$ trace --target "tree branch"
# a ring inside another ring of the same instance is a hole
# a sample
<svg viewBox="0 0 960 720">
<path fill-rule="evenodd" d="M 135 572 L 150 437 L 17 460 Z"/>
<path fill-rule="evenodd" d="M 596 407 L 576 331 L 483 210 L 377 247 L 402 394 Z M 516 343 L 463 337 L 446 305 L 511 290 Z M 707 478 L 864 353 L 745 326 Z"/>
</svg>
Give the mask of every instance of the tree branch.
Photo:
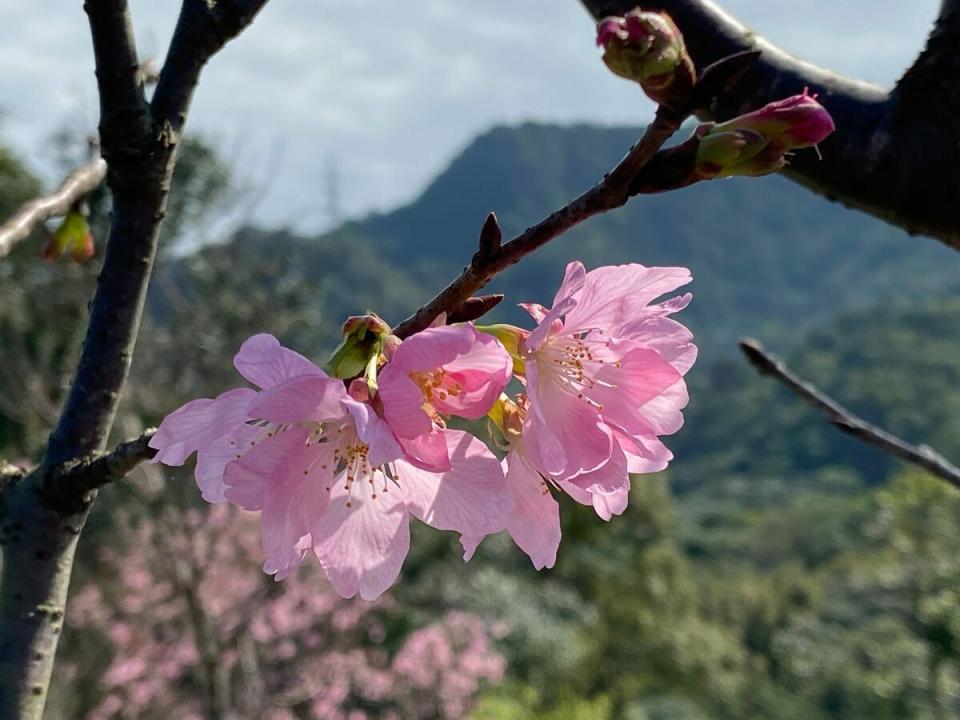
<svg viewBox="0 0 960 720">
<path fill-rule="evenodd" d="M 178 133 L 183 127 L 192 96 L 203 67 L 212 56 L 250 24 L 269 0 L 220 0 L 212 4 L 206 0 L 184 0 L 167 56 L 160 74 L 151 104 L 157 122 Z"/>
<path fill-rule="evenodd" d="M 407 337 L 426 328 L 442 313 L 456 310 L 496 275 L 556 237 L 589 218 L 621 206 L 627 202 L 634 178 L 681 125 L 686 116 L 661 108 L 641 138 L 614 169 L 587 191 L 540 222 L 500 246 L 495 216 L 488 219 L 481 234 L 480 248 L 469 264 L 455 280 L 419 310 L 394 328 L 393 332 L 400 338 Z"/>
<path fill-rule="evenodd" d="M 873 445 L 888 453 L 924 469 L 946 481 L 955 487 L 960 488 L 960 470 L 928 445 L 913 445 L 859 417 L 820 390 L 810 382 L 794 374 L 780 358 L 766 351 L 758 341 L 753 339 L 743 339 L 739 344 L 748 361 L 761 374 L 776 379 L 805 401 L 822 412 L 830 423 L 842 431 L 865 443 Z"/>
<path fill-rule="evenodd" d="M 120 444 L 108 453 L 59 468 L 47 482 L 45 490 L 50 496 L 50 505 L 56 505 L 66 499 L 82 498 L 81 504 L 89 499 L 89 493 L 115 481 L 122 480 L 143 461 L 151 459 L 157 452 L 147 445 L 157 430 L 152 428 L 145 431 L 140 437 Z M 81 507 L 60 507 L 61 512 L 68 514 L 80 511 Z"/>
<path fill-rule="evenodd" d="M 91 28 L 101 109 L 100 134 L 102 156 L 107 161 L 107 180 L 113 199 L 110 233 L 81 355 L 68 396 L 41 465 L 29 475 L 3 483 L 0 498 L 4 547 L 0 607 L 0 718 L 41 719 L 61 628 L 74 553 L 96 487 L 138 456 L 136 445 L 83 465 L 83 458 L 97 455 L 103 449 L 128 372 L 142 313 L 181 133 L 199 73 L 207 59 L 248 23 L 267 0 L 224 0 L 208 5 L 205 0 L 185 0 L 151 107 L 147 104 L 126 0 L 87 0 L 85 5 Z"/>
<path fill-rule="evenodd" d="M 834 118 L 838 130 L 821 145 L 823 160 L 799 154 L 783 173 L 825 197 L 877 216 L 912 233 L 930 235 L 960 250 L 960 216 L 954 211 L 960 202 L 960 89 L 960 11 L 955 0 L 946 0 L 924 53 L 890 93 L 870 84 L 843 77 L 792 56 L 745 28 L 710 0 L 580 0 L 594 18 L 623 13 L 637 6 L 669 13 L 683 33 L 688 50 L 699 68 L 724 56 L 744 50 L 761 50 L 762 57 L 733 89 L 697 113 L 704 120 L 725 120 L 810 87 Z"/>
<path fill-rule="evenodd" d="M 85 197 L 98 187 L 106 175 L 106 163 L 102 158 L 98 157 L 88 163 L 73 170 L 64 180 L 58 189 L 49 195 L 32 200 L 22 206 L 16 213 L 0 226 L 0 259 L 9 254 L 17 243 L 27 238 L 35 227 L 44 220 L 66 214 L 72 205 Z"/>
</svg>

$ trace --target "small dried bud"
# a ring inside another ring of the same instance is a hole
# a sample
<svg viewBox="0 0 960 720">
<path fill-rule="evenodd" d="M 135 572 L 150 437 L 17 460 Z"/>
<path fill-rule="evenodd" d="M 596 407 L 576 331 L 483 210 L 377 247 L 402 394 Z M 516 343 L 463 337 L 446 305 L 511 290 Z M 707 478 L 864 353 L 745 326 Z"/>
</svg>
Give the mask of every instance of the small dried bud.
<svg viewBox="0 0 960 720">
<path fill-rule="evenodd" d="M 696 82 L 696 75 L 693 63 L 685 47 L 682 35 L 672 19 L 664 13 L 646 12 L 636 9 L 621 17 L 613 16 L 602 19 L 597 27 L 597 45 L 604 49 L 603 60 L 610 70 L 621 77 L 638 82 L 650 98 L 662 105 L 678 106 L 686 102 Z"/>
<path fill-rule="evenodd" d="M 71 209 L 64 217 L 61 223 L 41 250 L 41 257 L 47 261 L 56 261 L 63 253 L 69 253 L 72 260 L 78 263 L 85 263 L 93 257 L 95 250 L 93 238 L 85 213 L 78 209 Z"/>
</svg>

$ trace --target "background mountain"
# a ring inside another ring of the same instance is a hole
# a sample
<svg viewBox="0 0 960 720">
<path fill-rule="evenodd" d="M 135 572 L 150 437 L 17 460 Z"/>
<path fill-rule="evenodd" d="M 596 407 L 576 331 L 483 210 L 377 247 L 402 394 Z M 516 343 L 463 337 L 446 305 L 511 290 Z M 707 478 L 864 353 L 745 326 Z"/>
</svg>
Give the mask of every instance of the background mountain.
<svg viewBox="0 0 960 720">
<path fill-rule="evenodd" d="M 750 332 L 776 344 L 789 343 L 797 333 L 850 310 L 907 303 L 960 288 L 960 266 L 954 253 L 933 241 L 915 240 L 877 220 L 827 202 L 779 177 L 735 179 L 705 183 L 677 192 L 633 199 L 625 208 L 593 220 L 547 246 L 497 280 L 495 288 L 509 292 L 510 300 L 531 299 L 550 300 L 568 259 L 579 258 L 589 266 L 634 261 L 649 265 L 685 265 L 693 268 L 695 301 L 684 315 L 699 337 L 707 360 L 730 351 L 737 336 Z M 322 237 L 299 239 L 273 234 L 264 239 L 272 249 L 285 248 L 317 279 L 329 277 L 331 253 L 342 258 L 371 251 L 412 277 L 421 290 L 406 303 L 393 303 L 378 309 L 395 321 L 447 281 L 472 255 L 480 226 L 489 210 L 497 212 L 507 238 L 538 220 L 590 186 L 619 159 L 641 133 L 641 128 L 542 125 L 531 124 L 496 128 L 474 140 L 410 206 L 350 223 Z M 502 315 L 519 321 L 520 315 L 505 310 Z"/>
</svg>

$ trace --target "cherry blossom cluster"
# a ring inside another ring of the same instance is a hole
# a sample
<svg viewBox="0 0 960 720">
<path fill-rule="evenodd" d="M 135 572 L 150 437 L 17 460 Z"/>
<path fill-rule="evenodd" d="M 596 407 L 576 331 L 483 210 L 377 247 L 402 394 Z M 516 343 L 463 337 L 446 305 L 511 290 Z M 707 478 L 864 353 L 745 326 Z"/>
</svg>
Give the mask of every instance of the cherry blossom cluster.
<svg viewBox="0 0 960 720">
<path fill-rule="evenodd" d="M 195 476 L 204 499 L 260 512 L 264 570 L 283 580 L 313 551 L 338 594 L 375 599 L 395 582 L 410 545 L 409 516 L 437 529 L 458 532 L 467 561 L 485 536 L 506 530 L 538 569 L 554 565 L 561 534 L 556 492 L 592 507 L 605 521 L 627 508 L 631 474 L 663 470 L 672 456 L 659 438 L 679 430 L 688 395 L 683 377 L 697 356 L 690 331 L 669 316 L 688 305 L 690 294 L 656 302 L 692 280 L 687 268 L 649 268 L 637 264 L 601 267 L 588 272 L 580 262 L 571 262 L 551 308 L 523 303 L 537 325 L 530 330 L 508 325 L 438 324 L 400 341 L 377 316 L 354 317 L 345 326 L 345 340 L 324 369 L 264 333 L 247 339 L 234 359 L 235 368 L 253 387 L 234 388 L 213 399 L 194 399 L 165 418 L 151 442 L 158 462 L 178 466 L 197 452 Z M 507 453 L 502 460 L 476 435 L 447 426 L 451 418 L 477 419 L 490 418 L 491 445 Z"/>
</svg>

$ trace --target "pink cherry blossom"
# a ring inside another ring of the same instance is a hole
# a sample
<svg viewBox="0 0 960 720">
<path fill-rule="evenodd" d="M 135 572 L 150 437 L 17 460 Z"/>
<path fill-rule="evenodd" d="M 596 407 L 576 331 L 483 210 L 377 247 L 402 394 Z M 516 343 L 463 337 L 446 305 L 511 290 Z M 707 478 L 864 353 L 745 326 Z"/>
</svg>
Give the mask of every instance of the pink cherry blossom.
<svg viewBox="0 0 960 720">
<path fill-rule="evenodd" d="M 211 399 L 198 399 L 189 402 L 166 417 L 148 445 L 158 451 L 151 462 L 174 466 L 183 465 L 190 455 L 197 451 L 196 480 L 204 499 L 212 503 L 224 502 L 223 471 L 226 463 L 235 458 L 239 448 L 248 447 L 258 433 L 256 429 L 247 424 L 249 407 L 257 397 L 257 391 L 250 388 L 236 388 Z M 244 378 L 262 390 L 270 388 L 292 377 L 324 374 L 321 369 L 299 354 L 280 345 L 276 338 L 267 334 L 257 334 L 246 340 L 233 360 L 235 367 Z"/>
<path fill-rule="evenodd" d="M 411 336 L 398 346 L 390 360 L 380 373 L 378 398 L 383 406 L 384 416 L 411 457 L 426 469 L 442 470 L 450 466 L 440 431 L 445 427 L 445 417 L 456 416 L 472 419 L 483 418 L 509 381 L 512 373 L 512 358 L 495 338 L 478 332 L 473 325 L 464 325 L 433 327 Z"/>
<path fill-rule="evenodd" d="M 560 539 L 559 508 L 551 493 L 562 490 L 580 504 L 590 505 L 604 521 L 625 511 L 630 487 L 629 474 L 662 470 L 673 456 L 658 437 L 676 432 L 683 423 L 682 410 L 688 399 L 683 377 L 697 358 L 690 331 L 669 317 L 689 304 L 690 294 L 655 303 L 655 299 L 691 281 L 686 268 L 649 268 L 639 265 L 607 266 L 587 272 L 579 262 L 570 263 L 550 310 L 532 303 L 523 306 L 540 324 L 521 341 L 527 394 L 503 403 L 501 427 L 511 447 L 505 461 L 507 483 L 516 503 L 506 528 L 538 569 L 553 566 Z"/>
<path fill-rule="evenodd" d="M 485 535 L 502 530 L 512 504 L 499 463 L 482 442 L 461 431 L 439 432 L 451 469 L 441 473 L 425 471 L 409 461 L 387 422 L 379 416 L 371 403 L 358 401 L 342 391 L 339 417 L 329 413 L 330 382 L 337 382 L 323 376 L 296 377 L 261 394 L 249 410 L 266 431 L 266 437 L 225 468 L 226 499 L 248 510 L 261 510 L 262 543 L 267 558 L 263 569 L 281 579 L 294 570 L 311 546 L 335 589 L 345 597 L 378 598 L 396 579 L 409 548 L 409 514 L 438 529 L 459 531 L 467 560 Z"/>
<path fill-rule="evenodd" d="M 549 474 L 587 487 L 575 478 L 589 474 L 592 481 L 612 490 L 619 481 L 598 474 L 615 454 L 615 445 L 638 458 L 634 463 L 664 461 L 657 436 L 675 432 L 682 423 L 681 411 L 688 399 L 682 377 L 695 360 L 696 350 L 689 332 L 666 316 L 685 306 L 690 295 L 651 305 L 654 299 L 691 281 L 686 268 L 649 268 L 639 265 L 607 266 L 587 273 L 580 262 L 570 263 L 550 311 L 538 306 L 526 306 L 539 323 L 522 344 L 530 409 L 523 431 L 537 465 Z M 636 440 L 624 449 L 619 440 L 623 436 Z"/>
</svg>

